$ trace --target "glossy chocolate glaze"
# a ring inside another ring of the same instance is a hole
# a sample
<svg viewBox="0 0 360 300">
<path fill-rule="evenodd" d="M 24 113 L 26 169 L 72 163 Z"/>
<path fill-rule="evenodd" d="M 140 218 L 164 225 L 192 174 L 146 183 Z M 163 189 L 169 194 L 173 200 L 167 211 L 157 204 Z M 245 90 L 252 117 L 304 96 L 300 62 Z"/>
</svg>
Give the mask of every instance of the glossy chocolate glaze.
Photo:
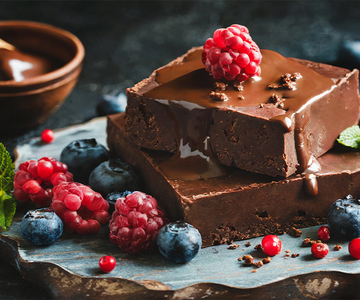
<svg viewBox="0 0 360 300">
<path fill-rule="evenodd" d="M 58 66 L 55 62 L 47 58 L 31 54 L 27 54 L 19 51 L 12 51 L 5 49 L 0 49 L 0 80 L 3 81 L 13 80 L 18 82 L 28 78 L 39 76 L 50 72 L 55 70 Z"/>
<path fill-rule="evenodd" d="M 179 149 L 173 158 L 160 166 L 169 178 L 182 179 L 193 179 L 200 176 L 189 176 L 190 172 L 197 173 L 199 169 L 208 171 L 199 177 L 215 177 L 226 174 L 213 157 L 211 147 L 208 147 L 208 137 L 207 133 L 211 122 L 211 110 L 232 107 L 258 107 L 264 104 L 270 103 L 270 98 L 274 95 L 281 99 L 283 103 L 278 115 L 273 116 L 268 120 L 281 123 L 287 131 L 295 131 L 295 136 L 298 159 L 300 164 L 299 171 L 312 170 L 311 162 L 317 161 L 311 155 L 302 132 L 309 119 L 309 114 L 306 107 L 323 95 L 331 92 L 335 84 L 330 78 L 323 76 L 311 69 L 292 60 L 288 59 L 273 51 L 267 50 L 262 50 L 261 75 L 241 83 L 240 91 L 229 84 L 223 93 L 227 96 L 227 101 L 217 101 L 209 96 L 214 89 L 215 80 L 204 68 L 201 62 L 202 49 L 198 49 L 186 58 L 183 63 L 162 68 L 156 71 L 156 82 L 160 85 L 146 92 L 143 96 L 154 99 L 166 106 L 176 128 Z M 300 73 L 299 78 L 293 82 L 293 89 L 277 88 L 269 88 L 269 84 L 273 86 L 279 85 L 281 76 L 287 73 Z M 191 155 L 191 161 L 186 168 L 186 174 L 181 171 L 185 162 Z M 312 194 L 316 193 L 313 189 Z"/>
</svg>

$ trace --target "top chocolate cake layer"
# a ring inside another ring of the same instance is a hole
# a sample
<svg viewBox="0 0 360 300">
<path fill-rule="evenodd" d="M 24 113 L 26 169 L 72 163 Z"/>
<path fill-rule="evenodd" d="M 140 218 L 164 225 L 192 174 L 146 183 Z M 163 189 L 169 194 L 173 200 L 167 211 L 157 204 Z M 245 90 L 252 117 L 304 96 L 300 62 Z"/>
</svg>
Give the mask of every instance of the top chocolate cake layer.
<svg viewBox="0 0 360 300">
<path fill-rule="evenodd" d="M 201 61 L 202 48 L 194 48 L 185 55 L 157 70 L 148 78 L 128 90 L 128 105 L 126 113 L 126 130 L 128 138 L 138 146 L 150 149 L 169 151 L 175 153 L 173 157 L 162 164 L 161 169 L 171 178 L 192 179 L 221 176 L 228 174 L 228 169 L 222 166 L 233 166 L 253 172 L 274 176 L 289 176 L 297 170 L 302 171 L 310 167 L 318 156 L 330 149 L 338 135 L 346 128 L 357 123 L 359 111 L 358 72 L 307 61 L 286 58 L 275 52 L 268 50 L 262 50 L 261 76 L 252 78 L 235 87 L 223 82 L 218 82 L 206 72 Z"/>
</svg>

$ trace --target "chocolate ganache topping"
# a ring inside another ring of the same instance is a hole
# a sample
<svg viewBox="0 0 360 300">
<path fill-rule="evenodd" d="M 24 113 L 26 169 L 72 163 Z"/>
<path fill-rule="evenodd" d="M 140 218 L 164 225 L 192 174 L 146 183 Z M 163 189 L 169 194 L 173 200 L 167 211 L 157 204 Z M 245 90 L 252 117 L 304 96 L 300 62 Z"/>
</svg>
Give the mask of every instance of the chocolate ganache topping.
<svg viewBox="0 0 360 300">
<path fill-rule="evenodd" d="M 310 154 L 302 133 L 309 119 L 309 113 L 305 108 L 319 97 L 331 92 L 335 83 L 329 78 L 321 75 L 311 69 L 292 60 L 288 59 L 273 51 L 267 50 L 262 50 L 261 75 L 251 78 L 244 82 L 240 83 L 240 87 L 234 88 L 230 83 L 223 92 L 225 101 L 217 101 L 211 96 L 217 81 L 207 73 L 201 61 L 202 48 L 191 53 L 181 64 L 163 67 L 156 71 L 156 81 L 159 85 L 153 89 L 138 91 L 146 97 L 151 98 L 168 107 L 168 112 L 171 116 L 176 129 L 179 148 L 176 154 L 168 161 L 163 163 L 161 167 L 165 174 L 171 178 L 188 180 L 198 178 L 215 177 L 226 174 L 226 169 L 218 164 L 212 153 L 207 132 L 212 121 L 211 116 L 211 110 L 229 107 L 260 107 L 274 103 L 274 98 L 282 102 L 277 115 L 271 117 L 270 121 L 281 123 L 287 131 L 294 131 L 296 143 L 300 172 L 307 170 L 316 171 L 316 159 Z M 284 86 L 284 77 L 291 81 L 290 88 Z"/>
</svg>

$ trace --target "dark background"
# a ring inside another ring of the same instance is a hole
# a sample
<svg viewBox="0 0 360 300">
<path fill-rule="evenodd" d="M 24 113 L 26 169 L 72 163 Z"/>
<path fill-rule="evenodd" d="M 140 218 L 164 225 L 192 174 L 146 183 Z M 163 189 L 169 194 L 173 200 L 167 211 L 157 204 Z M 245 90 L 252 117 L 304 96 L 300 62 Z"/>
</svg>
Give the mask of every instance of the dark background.
<svg viewBox="0 0 360 300">
<path fill-rule="evenodd" d="M 284 55 L 317 61 L 338 64 L 339 49 L 345 40 L 360 40 L 360 1 L 225 1 L 212 1 L 0 1 L 0 20 L 29 20 L 47 23 L 67 30 L 78 36 L 83 43 L 86 51 L 83 71 L 74 90 L 59 110 L 44 123 L 37 127 L 16 135 L 12 134 L 0 136 L 0 140 L 14 156 L 13 150 L 16 145 L 32 137 L 39 136 L 44 128 L 54 129 L 85 122 L 97 116 L 96 105 L 103 94 L 116 90 L 121 91 L 146 77 L 155 69 L 184 53 L 191 47 L 202 45 L 215 29 L 236 23 L 246 25 L 249 29 L 252 37 L 260 47 L 277 51 Z M 0 299 L 48 299 L 49 297 L 44 291 L 23 281 L 15 269 L 4 260 L 0 260 Z"/>
</svg>

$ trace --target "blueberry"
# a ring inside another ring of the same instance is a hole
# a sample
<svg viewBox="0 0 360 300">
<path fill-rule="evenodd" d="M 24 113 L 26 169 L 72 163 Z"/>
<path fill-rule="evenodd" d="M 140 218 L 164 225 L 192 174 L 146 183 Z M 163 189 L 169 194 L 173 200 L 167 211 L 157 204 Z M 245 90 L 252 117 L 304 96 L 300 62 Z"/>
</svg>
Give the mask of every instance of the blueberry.
<svg viewBox="0 0 360 300">
<path fill-rule="evenodd" d="M 157 239 L 157 244 L 160 251 L 162 255 L 176 263 L 185 263 L 193 259 L 198 253 L 201 247 L 202 243 L 202 239 L 200 234 L 198 230 L 191 225 L 181 221 L 170 223 L 163 227 L 159 232 Z"/>
<path fill-rule="evenodd" d="M 122 192 L 128 190 L 140 190 L 140 183 L 139 179 L 134 170 L 129 164 L 117 158 L 114 158 L 102 163 L 91 172 L 89 179 L 89 186 L 95 191 L 101 193 L 105 197 L 109 194 L 115 191 Z"/>
<path fill-rule="evenodd" d="M 124 197 L 125 197 L 133 192 L 127 190 L 123 192 L 116 191 L 111 193 L 107 195 L 106 199 L 109 203 L 110 207 L 109 208 L 109 213 L 112 213 L 115 209 L 115 204 L 117 200 L 118 199 Z"/>
<path fill-rule="evenodd" d="M 127 103 L 127 99 L 125 94 L 123 93 L 119 93 L 116 91 L 110 94 L 104 95 L 103 95 L 102 99 L 98 102 L 97 106 L 97 110 L 98 114 L 102 116 L 121 112 L 124 112 L 126 108 Z"/>
<path fill-rule="evenodd" d="M 339 199 L 334 202 L 330 208 L 328 213 L 327 220 L 332 234 L 350 239 L 360 237 L 360 199 L 354 199 L 350 194 L 343 199 Z"/>
<path fill-rule="evenodd" d="M 81 183 L 86 184 L 88 183 L 89 176 L 92 171 L 101 163 L 109 159 L 109 153 L 107 149 L 102 145 L 97 142 L 96 139 L 82 139 L 73 141 L 62 150 L 60 158 L 60 161 L 64 163 L 68 166 L 68 170 L 73 174 L 74 180 Z"/>
<path fill-rule="evenodd" d="M 46 208 L 41 209 L 28 211 L 23 218 L 20 226 L 21 228 L 21 233 L 24 238 L 34 245 L 40 246 L 52 244 L 54 242 L 60 237 L 63 231 L 63 223 L 53 210 Z"/>
</svg>

